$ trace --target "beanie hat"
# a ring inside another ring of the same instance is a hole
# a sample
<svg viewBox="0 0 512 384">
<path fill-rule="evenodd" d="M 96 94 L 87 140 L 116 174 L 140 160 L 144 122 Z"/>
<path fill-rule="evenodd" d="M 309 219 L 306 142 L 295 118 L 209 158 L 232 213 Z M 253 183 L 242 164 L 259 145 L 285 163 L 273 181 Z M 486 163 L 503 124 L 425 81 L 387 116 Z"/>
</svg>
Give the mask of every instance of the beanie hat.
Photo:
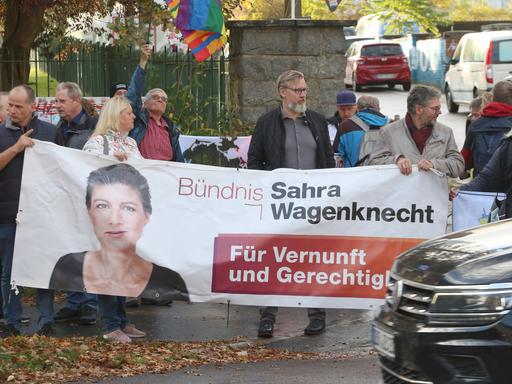
<svg viewBox="0 0 512 384">
<path fill-rule="evenodd" d="M 347 90 L 343 90 L 338 93 L 336 99 L 336 105 L 341 106 L 347 106 L 356 105 L 356 96 L 354 92 Z"/>
<path fill-rule="evenodd" d="M 120 82 L 116 82 L 118 83 L 114 83 L 111 85 L 110 96 L 111 97 L 113 97 L 116 92 L 120 90 L 128 90 L 128 85 L 127 87 L 126 83 Z"/>
</svg>

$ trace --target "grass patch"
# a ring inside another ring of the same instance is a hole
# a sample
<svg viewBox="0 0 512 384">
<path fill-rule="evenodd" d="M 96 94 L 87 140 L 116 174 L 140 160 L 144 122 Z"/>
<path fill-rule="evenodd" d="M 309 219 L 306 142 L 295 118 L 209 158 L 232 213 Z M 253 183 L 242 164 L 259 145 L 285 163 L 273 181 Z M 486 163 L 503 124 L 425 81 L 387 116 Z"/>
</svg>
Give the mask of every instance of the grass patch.
<svg viewBox="0 0 512 384">
<path fill-rule="evenodd" d="M 41 97 L 51 97 L 55 96 L 55 91 L 58 81 L 54 78 L 44 71 L 38 68 L 36 77 L 36 67 L 31 67 L 28 84 L 35 90 L 36 96 Z"/>
</svg>

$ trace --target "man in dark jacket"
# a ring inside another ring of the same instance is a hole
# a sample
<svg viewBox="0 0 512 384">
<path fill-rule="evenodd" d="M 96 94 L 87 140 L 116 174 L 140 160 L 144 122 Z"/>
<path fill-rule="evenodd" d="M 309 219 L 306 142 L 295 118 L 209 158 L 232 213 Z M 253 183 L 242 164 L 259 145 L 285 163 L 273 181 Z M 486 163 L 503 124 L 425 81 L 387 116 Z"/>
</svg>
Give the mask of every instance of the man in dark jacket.
<svg viewBox="0 0 512 384">
<path fill-rule="evenodd" d="M 470 169 L 472 164 L 474 171 L 475 178 L 488 162 L 501 143 L 505 135 L 512 127 L 512 81 L 504 80 L 497 83 L 494 87 L 492 92 L 493 96 L 493 101 L 486 105 L 482 111 L 482 115 L 471 124 L 462 149 L 461 153 L 465 161 L 466 169 Z"/>
<path fill-rule="evenodd" d="M 9 115 L 5 123 L 0 125 L 0 272 L 1 291 L 3 300 L 4 326 L 2 337 L 20 335 L 22 309 L 20 295 L 11 290 L 11 275 L 16 227 L 16 218 L 18 211 L 25 149 L 34 145 L 33 138 L 43 141 L 56 142 L 56 126 L 39 120 L 35 114 L 35 99 L 33 90 L 29 86 L 21 85 L 12 89 L 8 94 Z M 38 324 L 38 333 L 50 336 L 53 332 L 51 326 L 53 319 L 53 290 L 37 289 L 36 294 L 36 301 L 40 316 Z"/>
<path fill-rule="evenodd" d="M 248 169 L 272 170 L 278 168 L 308 169 L 329 168 L 334 167 L 334 160 L 327 127 L 327 122 L 323 116 L 306 108 L 307 85 L 302 73 L 294 70 L 290 70 L 281 74 L 277 81 L 277 90 L 281 100 L 281 106 L 265 114 L 258 119 L 252 137 L 248 153 Z M 261 315 L 258 336 L 268 338 L 273 337 L 273 330 L 278 307 L 266 307 L 259 310 Z M 322 333 L 325 329 L 325 309 L 308 309 L 308 314 L 310 321 L 304 332 L 308 335 L 316 335 Z"/>
<path fill-rule="evenodd" d="M 82 105 L 82 92 L 78 84 L 71 82 L 58 83 L 56 90 L 55 102 L 57 110 L 61 118 L 57 125 L 57 144 L 71 148 L 81 150 L 94 130 L 97 122 L 97 119 L 86 112 Z M 67 292 L 67 304 L 57 312 L 55 316 L 55 322 L 61 322 L 78 321 L 82 324 L 87 325 L 91 325 L 96 323 L 98 303 L 97 295 L 83 292 Z"/>
<path fill-rule="evenodd" d="M 353 91 L 345 90 L 339 92 L 336 96 L 336 113 L 327 119 L 327 128 L 329 128 L 329 135 L 331 139 L 333 152 L 336 153 L 340 144 L 340 136 L 341 132 L 340 128 L 342 121 L 349 119 L 356 114 L 357 110 L 356 99 L 356 95 Z"/>
<path fill-rule="evenodd" d="M 146 72 L 145 68 L 151 53 L 151 47 L 148 45 L 144 45 L 141 50 L 141 56 L 140 61 L 133 74 L 126 96 L 130 101 L 133 111 L 136 116 L 134 127 L 129 134 L 137 143 L 140 151 L 143 157 L 149 159 L 164 160 L 182 162 L 184 161 L 179 141 L 179 131 L 171 120 L 164 114 L 166 110 L 168 97 L 164 90 L 159 88 L 155 88 L 148 91 L 142 104 L 141 98 L 145 87 Z"/>
<path fill-rule="evenodd" d="M 70 82 L 64 82 L 58 84 L 56 89 L 55 104 L 60 117 L 61 118 L 57 125 L 58 130 L 57 135 L 58 144 L 68 147 L 81 150 L 94 130 L 97 122 L 96 118 L 87 114 L 87 112 L 83 109 L 81 101 L 82 97 L 82 93 L 78 84 Z"/>
</svg>

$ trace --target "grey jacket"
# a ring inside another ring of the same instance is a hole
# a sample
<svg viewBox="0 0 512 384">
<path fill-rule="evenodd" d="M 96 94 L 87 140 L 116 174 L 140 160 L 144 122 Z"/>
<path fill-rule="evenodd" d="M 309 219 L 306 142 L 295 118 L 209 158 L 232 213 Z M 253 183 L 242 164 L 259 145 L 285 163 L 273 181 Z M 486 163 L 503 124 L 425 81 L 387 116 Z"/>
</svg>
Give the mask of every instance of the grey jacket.
<svg viewBox="0 0 512 384">
<path fill-rule="evenodd" d="M 428 160 L 433 163 L 434 168 L 452 177 L 458 177 L 460 173 L 464 170 L 464 162 L 463 158 L 459 152 L 451 128 L 439 123 L 435 124 L 431 135 L 427 140 L 423 153 L 420 153 L 405 122 L 405 117 L 380 129 L 380 137 L 373 152 L 370 157 L 369 165 L 395 164 L 399 156 L 404 156 L 409 159 L 413 164 L 417 164 L 422 158 Z"/>
</svg>

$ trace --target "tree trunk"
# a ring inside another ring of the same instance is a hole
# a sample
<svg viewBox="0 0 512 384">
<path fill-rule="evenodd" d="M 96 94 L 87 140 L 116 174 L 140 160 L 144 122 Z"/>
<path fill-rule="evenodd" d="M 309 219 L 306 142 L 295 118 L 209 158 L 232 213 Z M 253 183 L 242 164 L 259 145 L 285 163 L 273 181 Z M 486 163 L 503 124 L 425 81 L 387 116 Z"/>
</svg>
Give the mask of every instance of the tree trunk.
<svg viewBox="0 0 512 384">
<path fill-rule="evenodd" d="M 301 18 L 302 16 L 302 0 L 285 0 L 284 12 L 285 18 L 291 18 L 291 9 L 292 1 L 295 1 L 295 17 L 297 18 Z"/>
<path fill-rule="evenodd" d="M 30 7 L 23 7 L 23 0 L 7 0 L 6 11 L 4 39 L 1 52 L 2 58 L 0 65 L 0 90 L 7 91 L 15 86 L 28 83 L 30 68 L 30 51 L 34 42 L 42 27 L 44 13 L 46 6 L 46 2 L 33 2 Z"/>
</svg>

